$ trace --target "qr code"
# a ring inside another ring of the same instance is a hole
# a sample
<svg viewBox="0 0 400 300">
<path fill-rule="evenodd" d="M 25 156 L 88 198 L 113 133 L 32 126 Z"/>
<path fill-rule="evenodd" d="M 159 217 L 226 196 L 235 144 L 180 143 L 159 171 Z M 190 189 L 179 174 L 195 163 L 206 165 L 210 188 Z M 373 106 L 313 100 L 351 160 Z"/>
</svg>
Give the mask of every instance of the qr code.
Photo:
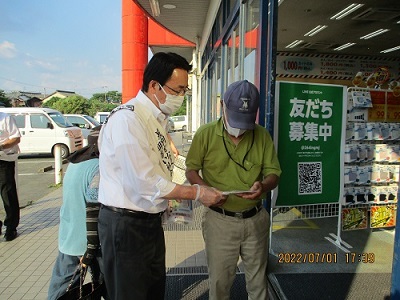
<svg viewBox="0 0 400 300">
<path fill-rule="evenodd" d="M 298 164 L 298 195 L 317 194 L 322 194 L 322 162 L 303 162 Z"/>
</svg>

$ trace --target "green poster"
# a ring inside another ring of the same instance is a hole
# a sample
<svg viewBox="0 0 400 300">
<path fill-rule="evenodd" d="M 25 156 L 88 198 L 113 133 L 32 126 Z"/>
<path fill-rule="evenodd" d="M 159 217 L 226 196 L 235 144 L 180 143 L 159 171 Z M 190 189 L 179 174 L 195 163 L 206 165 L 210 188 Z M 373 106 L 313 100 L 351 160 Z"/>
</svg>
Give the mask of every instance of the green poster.
<svg viewBox="0 0 400 300">
<path fill-rule="evenodd" d="M 277 82 L 276 91 L 276 121 L 274 138 L 276 142 L 278 155 L 282 170 L 279 186 L 274 194 L 275 206 L 307 205 L 312 204 L 339 202 L 342 194 L 343 184 L 343 165 L 345 120 L 347 104 L 346 100 L 347 94 L 344 86 L 307 83 Z"/>
</svg>

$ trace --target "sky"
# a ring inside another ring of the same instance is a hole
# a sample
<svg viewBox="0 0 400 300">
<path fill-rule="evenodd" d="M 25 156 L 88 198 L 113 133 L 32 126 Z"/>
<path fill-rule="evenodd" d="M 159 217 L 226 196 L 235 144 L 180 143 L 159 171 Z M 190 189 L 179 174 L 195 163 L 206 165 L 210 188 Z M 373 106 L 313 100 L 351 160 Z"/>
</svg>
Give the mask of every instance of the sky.
<svg viewBox="0 0 400 300">
<path fill-rule="evenodd" d="M 122 91 L 121 50 L 121 0 L 0 0 L 0 89 L 8 93 L 14 91 L 36 92 L 48 95 L 53 93 L 57 90 L 73 91 L 89 99 L 94 93 L 103 93 L 107 91 Z"/>
</svg>

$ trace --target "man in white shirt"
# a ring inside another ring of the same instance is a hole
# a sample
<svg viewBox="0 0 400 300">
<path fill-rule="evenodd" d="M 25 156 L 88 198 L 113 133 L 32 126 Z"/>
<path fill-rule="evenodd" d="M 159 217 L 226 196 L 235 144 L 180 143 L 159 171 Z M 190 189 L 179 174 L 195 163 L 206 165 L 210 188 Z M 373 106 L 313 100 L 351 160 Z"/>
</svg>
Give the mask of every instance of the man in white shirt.
<svg viewBox="0 0 400 300">
<path fill-rule="evenodd" d="M 17 236 L 17 226 L 19 225 L 20 215 L 20 210 L 15 178 L 15 161 L 17 160 L 19 152 L 19 148 L 18 144 L 21 136 L 19 130 L 13 117 L 12 117 L 6 113 L 0 112 L 0 189 L 6 215 L 4 222 L 6 229 L 4 237 L 5 241 L 13 241 Z M 1 233 L 2 223 L 0 220 L 0 235 Z"/>
<path fill-rule="evenodd" d="M 168 199 L 198 200 L 205 206 L 215 205 L 225 198 L 220 191 L 206 186 L 183 186 L 172 182 L 173 158 L 166 130 L 168 117 L 181 106 L 188 87 L 188 73 L 192 66 L 182 57 L 173 53 L 156 53 L 149 62 L 144 72 L 142 89 L 135 98 L 114 110 L 104 124 L 99 136 L 100 158 L 100 174 L 99 201 L 102 205 L 99 216 L 99 234 L 103 257 L 105 281 L 110 299 L 147 299 L 151 300 L 164 299 L 166 275 L 165 270 L 165 243 L 161 217 L 168 204 Z"/>
</svg>

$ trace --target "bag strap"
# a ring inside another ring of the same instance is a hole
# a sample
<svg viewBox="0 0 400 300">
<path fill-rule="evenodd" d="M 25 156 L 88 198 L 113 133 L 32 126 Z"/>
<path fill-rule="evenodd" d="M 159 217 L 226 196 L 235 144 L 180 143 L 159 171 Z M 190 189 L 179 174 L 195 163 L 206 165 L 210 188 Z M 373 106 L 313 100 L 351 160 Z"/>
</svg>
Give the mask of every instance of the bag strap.
<svg viewBox="0 0 400 300">
<path fill-rule="evenodd" d="M 104 126 L 108 121 L 109 118 L 116 112 L 122 109 L 128 109 L 132 111 L 134 111 L 134 105 L 121 105 L 117 107 L 112 110 L 109 115 L 108 115 L 103 123 Z"/>
<path fill-rule="evenodd" d="M 81 299 L 83 294 L 83 287 L 87 272 L 87 269 L 90 267 L 83 267 L 82 264 L 79 264 L 75 270 L 75 271 L 66 290 L 67 293 L 71 288 L 75 278 L 79 271 L 79 299 Z M 91 277 L 92 293 L 95 289 L 95 286 L 93 273 L 94 272 L 90 271 Z"/>
</svg>

